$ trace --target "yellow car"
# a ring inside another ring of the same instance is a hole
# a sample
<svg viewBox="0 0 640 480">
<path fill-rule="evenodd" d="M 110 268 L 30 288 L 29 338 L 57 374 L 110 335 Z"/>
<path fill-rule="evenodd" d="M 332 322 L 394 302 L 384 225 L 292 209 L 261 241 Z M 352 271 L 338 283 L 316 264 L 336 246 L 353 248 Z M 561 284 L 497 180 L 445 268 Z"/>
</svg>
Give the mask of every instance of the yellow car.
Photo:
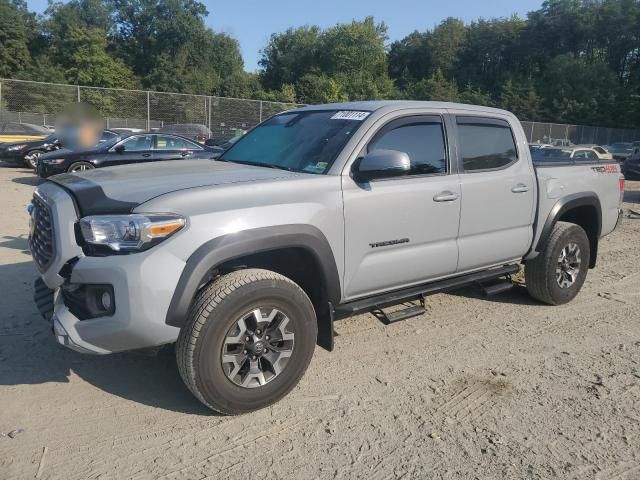
<svg viewBox="0 0 640 480">
<path fill-rule="evenodd" d="M 0 143 L 15 142 L 33 140 L 37 140 L 43 138 L 51 133 L 51 131 L 45 127 L 33 124 L 10 122 L 6 123 L 0 124 Z"/>
</svg>

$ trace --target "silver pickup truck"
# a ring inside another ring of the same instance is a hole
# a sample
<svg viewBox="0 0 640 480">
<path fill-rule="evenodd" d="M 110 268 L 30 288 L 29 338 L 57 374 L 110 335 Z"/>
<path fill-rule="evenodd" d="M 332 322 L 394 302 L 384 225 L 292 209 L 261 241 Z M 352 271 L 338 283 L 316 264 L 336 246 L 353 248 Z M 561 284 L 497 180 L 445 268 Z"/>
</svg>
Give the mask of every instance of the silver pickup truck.
<svg viewBox="0 0 640 480">
<path fill-rule="evenodd" d="M 177 363 L 185 383 L 197 398 L 217 412 L 236 414 L 259 409 L 282 398 L 297 384 L 309 364 L 316 344 L 333 349 L 333 321 L 356 312 L 377 310 L 388 323 L 424 313 L 420 304 L 389 313 L 388 306 L 412 299 L 423 304 L 426 295 L 471 283 L 484 285 L 488 294 L 510 287 L 510 278 L 524 266 L 526 285 L 533 298 L 556 306 L 576 297 L 590 268 L 595 267 L 599 239 L 613 231 L 618 223 L 624 183 L 617 163 L 557 159 L 534 165 L 520 124 L 512 113 L 491 108 L 435 102 L 383 101 L 310 106 L 276 115 L 250 131 L 217 160 L 184 160 L 151 165 L 135 165 L 55 176 L 37 188 L 31 206 L 30 249 L 42 277 L 36 283 L 35 302 L 51 323 L 58 342 L 78 351 L 102 354 L 176 343 Z"/>
</svg>

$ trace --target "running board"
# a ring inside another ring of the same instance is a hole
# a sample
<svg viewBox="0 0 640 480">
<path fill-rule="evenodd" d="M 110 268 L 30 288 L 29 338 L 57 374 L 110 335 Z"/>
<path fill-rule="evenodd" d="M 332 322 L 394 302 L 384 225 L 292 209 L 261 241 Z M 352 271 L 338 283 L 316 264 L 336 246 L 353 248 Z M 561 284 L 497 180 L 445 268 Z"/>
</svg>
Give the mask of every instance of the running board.
<svg viewBox="0 0 640 480">
<path fill-rule="evenodd" d="M 392 312 L 387 313 L 381 308 L 374 308 L 374 314 L 386 325 L 396 322 L 423 315 L 427 311 L 423 305 L 416 305 L 418 306 L 413 306 Z"/>
<path fill-rule="evenodd" d="M 501 282 L 490 285 L 483 286 L 483 294 L 486 296 L 492 296 L 512 289 L 514 285 L 510 280 Z"/>
<path fill-rule="evenodd" d="M 339 305 L 335 307 L 335 311 L 340 317 L 349 315 L 365 310 L 369 311 L 382 305 L 390 305 L 399 303 L 404 300 L 418 298 L 422 295 L 432 294 L 466 285 L 489 280 L 516 273 L 520 270 L 520 266 L 516 264 L 512 264 L 488 270 L 463 275 L 417 286 L 356 300 Z"/>
</svg>

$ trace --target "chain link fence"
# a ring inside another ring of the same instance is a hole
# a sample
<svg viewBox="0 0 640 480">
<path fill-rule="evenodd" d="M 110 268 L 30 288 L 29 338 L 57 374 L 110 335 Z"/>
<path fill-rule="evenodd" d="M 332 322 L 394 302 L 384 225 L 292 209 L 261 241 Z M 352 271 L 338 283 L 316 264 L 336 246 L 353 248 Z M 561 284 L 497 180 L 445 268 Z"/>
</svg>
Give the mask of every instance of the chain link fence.
<svg viewBox="0 0 640 480">
<path fill-rule="evenodd" d="M 50 126 L 55 125 L 56 115 L 62 113 L 73 103 L 82 103 L 92 105 L 102 117 L 106 128 L 136 128 L 148 130 L 171 124 L 200 124 L 208 127 L 213 138 L 226 138 L 247 130 L 274 114 L 300 106 L 296 104 L 210 96 L 134 90 L 111 89 L 25 81 L 0 79 L 0 122 L 16 122 Z M 542 143 L 564 146 L 574 144 L 591 144 L 610 145 L 614 143 L 640 141 L 640 129 L 626 129 L 523 121 L 522 124 L 530 143 Z"/>
<path fill-rule="evenodd" d="M 56 116 L 66 111 L 71 104 L 80 103 L 91 105 L 103 119 L 106 128 L 136 128 L 148 130 L 172 124 L 199 124 L 208 127 L 213 138 L 226 138 L 247 130 L 274 114 L 301 106 L 297 104 L 210 96 L 78 86 L 27 81 L 0 79 L 0 122 L 13 122 L 52 126 L 56 123 Z"/>
<path fill-rule="evenodd" d="M 536 143 L 551 144 L 557 146 L 568 146 L 574 144 L 587 144 L 610 145 L 617 143 L 630 143 L 636 141 L 640 141 L 640 129 L 630 129 L 588 126 L 534 122 L 525 122 L 521 122 L 529 143 Z"/>
</svg>

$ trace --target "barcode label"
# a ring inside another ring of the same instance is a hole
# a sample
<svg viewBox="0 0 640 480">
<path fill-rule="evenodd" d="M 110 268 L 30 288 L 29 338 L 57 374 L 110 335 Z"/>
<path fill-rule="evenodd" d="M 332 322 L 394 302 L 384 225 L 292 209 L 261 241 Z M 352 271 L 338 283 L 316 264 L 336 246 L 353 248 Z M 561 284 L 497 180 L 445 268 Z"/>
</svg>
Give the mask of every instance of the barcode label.
<svg viewBox="0 0 640 480">
<path fill-rule="evenodd" d="M 367 118 L 370 114 L 370 112 L 362 111 L 338 111 L 330 118 L 333 119 L 349 120 L 358 121 L 362 121 Z"/>
</svg>

